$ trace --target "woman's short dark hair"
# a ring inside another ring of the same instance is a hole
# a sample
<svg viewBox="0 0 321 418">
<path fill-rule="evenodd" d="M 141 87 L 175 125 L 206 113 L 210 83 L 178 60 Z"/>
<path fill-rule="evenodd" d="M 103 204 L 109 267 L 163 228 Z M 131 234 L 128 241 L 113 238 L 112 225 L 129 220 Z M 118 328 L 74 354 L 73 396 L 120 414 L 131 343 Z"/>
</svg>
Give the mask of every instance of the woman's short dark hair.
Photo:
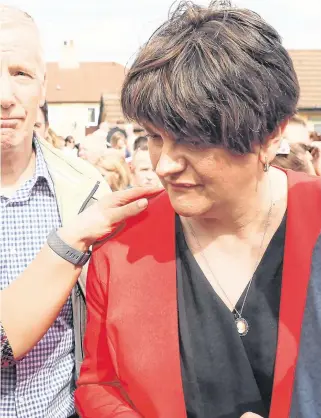
<svg viewBox="0 0 321 418">
<path fill-rule="evenodd" d="M 203 144 L 220 146 L 239 153 L 252 152 L 252 143 L 263 143 L 268 136 L 274 133 L 280 124 L 295 113 L 299 94 L 299 85 L 292 61 L 288 53 L 282 45 L 279 34 L 257 14 L 247 9 L 234 8 L 228 1 L 215 1 L 210 3 L 209 7 L 202 7 L 184 0 L 142 48 L 127 75 L 123 86 L 121 99 L 123 111 L 126 117 L 144 125 L 148 124 L 165 131 L 176 139 L 196 140 Z"/>
</svg>

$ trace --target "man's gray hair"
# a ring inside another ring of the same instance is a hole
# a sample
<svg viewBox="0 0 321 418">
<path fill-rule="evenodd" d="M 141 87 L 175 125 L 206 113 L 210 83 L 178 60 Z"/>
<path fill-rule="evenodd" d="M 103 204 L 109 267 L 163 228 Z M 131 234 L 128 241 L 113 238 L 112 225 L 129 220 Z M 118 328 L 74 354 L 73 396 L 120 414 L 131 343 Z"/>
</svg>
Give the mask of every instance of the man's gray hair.
<svg viewBox="0 0 321 418">
<path fill-rule="evenodd" d="M 5 23 L 7 21 L 12 21 L 12 19 L 21 18 L 19 19 L 24 19 L 27 21 L 34 23 L 35 27 L 36 27 L 35 23 L 32 17 L 26 12 L 15 7 L 3 4 L 0 4 L 0 19 L 1 23 Z"/>
<path fill-rule="evenodd" d="M 6 24 L 14 23 L 19 24 L 17 23 L 22 23 L 29 24 L 31 29 L 33 30 L 39 39 L 39 53 L 41 64 L 41 69 L 44 76 L 46 67 L 43 48 L 40 35 L 39 30 L 33 18 L 26 12 L 22 10 L 15 7 L 4 4 L 0 4 L 0 29 L 5 28 Z"/>
</svg>

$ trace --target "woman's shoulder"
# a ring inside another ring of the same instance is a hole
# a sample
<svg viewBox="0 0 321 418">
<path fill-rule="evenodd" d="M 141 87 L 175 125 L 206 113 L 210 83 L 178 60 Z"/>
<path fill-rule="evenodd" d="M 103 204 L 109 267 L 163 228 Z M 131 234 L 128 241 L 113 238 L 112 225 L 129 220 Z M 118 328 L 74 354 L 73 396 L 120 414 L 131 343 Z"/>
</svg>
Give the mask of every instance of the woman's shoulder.
<svg viewBox="0 0 321 418">
<path fill-rule="evenodd" d="M 167 193 L 165 191 L 150 200 L 148 208 L 140 214 L 126 221 L 126 225 L 120 233 L 116 235 L 101 246 L 95 253 L 95 260 L 108 260 L 108 264 L 113 267 L 122 268 L 143 259 L 148 255 L 157 260 L 164 260 L 169 258 L 169 254 L 174 253 L 174 249 L 171 250 L 175 242 L 175 213 L 170 203 Z"/>
<path fill-rule="evenodd" d="M 146 229 L 151 232 L 155 231 L 160 230 L 172 219 L 174 219 L 174 211 L 171 205 L 167 192 L 164 190 L 159 194 L 149 200 L 148 208 L 138 216 L 133 218 L 128 221 L 125 230 L 124 228 L 124 233 L 134 230 L 138 233 Z"/>
<path fill-rule="evenodd" d="M 135 242 L 135 245 L 139 245 L 139 243 L 145 240 L 150 236 L 164 235 L 167 231 L 174 230 L 175 214 L 174 210 L 171 205 L 167 192 L 165 190 L 156 196 L 149 199 L 149 203 L 147 209 L 138 215 L 127 220 L 125 226 L 120 233 L 116 235 L 103 246 L 105 248 L 111 245 L 122 243 L 130 243 Z"/>
<path fill-rule="evenodd" d="M 286 170 L 286 172 L 288 179 L 289 188 L 295 186 L 299 184 L 303 184 L 307 185 L 309 184 L 311 188 L 315 188 L 316 190 L 320 190 L 321 188 L 321 177 L 317 176 L 310 175 L 303 172 L 299 172 L 291 170 Z"/>
<path fill-rule="evenodd" d="M 288 199 L 287 208 L 288 214 L 294 222 L 293 224 L 298 223 L 302 224 L 307 229 L 311 230 L 314 236 L 315 233 L 319 234 L 321 226 L 321 178 L 316 176 L 311 176 L 301 172 L 287 171 L 288 181 Z"/>
<path fill-rule="evenodd" d="M 296 205 L 303 206 L 309 205 L 310 206 L 313 201 L 313 207 L 315 212 L 321 213 L 321 177 L 309 175 L 305 173 L 289 170 L 287 171 L 288 181 L 288 200 L 296 203 Z"/>
</svg>

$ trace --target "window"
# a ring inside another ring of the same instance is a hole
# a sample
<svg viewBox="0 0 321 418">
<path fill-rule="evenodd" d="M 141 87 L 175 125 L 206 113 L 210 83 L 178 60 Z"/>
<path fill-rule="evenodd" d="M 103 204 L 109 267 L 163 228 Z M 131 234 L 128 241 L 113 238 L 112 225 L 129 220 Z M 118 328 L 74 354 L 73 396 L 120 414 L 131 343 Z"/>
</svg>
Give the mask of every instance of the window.
<svg viewBox="0 0 321 418">
<path fill-rule="evenodd" d="M 314 126 L 314 130 L 318 133 L 321 134 L 321 124 L 315 124 Z"/>
<path fill-rule="evenodd" d="M 96 109 L 94 108 L 88 108 L 88 120 L 87 120 L 89 125 L 95 125 L 96 123 Z"/>
</svg>

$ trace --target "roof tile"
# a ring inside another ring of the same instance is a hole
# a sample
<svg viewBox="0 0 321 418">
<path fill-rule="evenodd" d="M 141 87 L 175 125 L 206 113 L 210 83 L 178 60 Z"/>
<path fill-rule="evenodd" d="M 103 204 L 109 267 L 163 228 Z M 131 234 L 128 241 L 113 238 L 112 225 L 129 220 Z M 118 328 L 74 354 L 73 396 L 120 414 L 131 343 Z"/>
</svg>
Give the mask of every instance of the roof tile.
<svg viewBox="0 0 321 418">
<path fill-rule="evenodd" d="M 54 103 L 69 102 L 78 103 L 99 102 L 102 93 L 106 92 L 110 94 L 120 94 L 121 87 L 125 77 L 125 67 L 117 63 L 111 62 L 81 62 L 78 69 L 63 69 L 59 67 L 58 63 L 50 61 L 47 65 L 47 77 L 48 81 L 47 94 L 47 99 L 48 103 Z"/>
</svg>

